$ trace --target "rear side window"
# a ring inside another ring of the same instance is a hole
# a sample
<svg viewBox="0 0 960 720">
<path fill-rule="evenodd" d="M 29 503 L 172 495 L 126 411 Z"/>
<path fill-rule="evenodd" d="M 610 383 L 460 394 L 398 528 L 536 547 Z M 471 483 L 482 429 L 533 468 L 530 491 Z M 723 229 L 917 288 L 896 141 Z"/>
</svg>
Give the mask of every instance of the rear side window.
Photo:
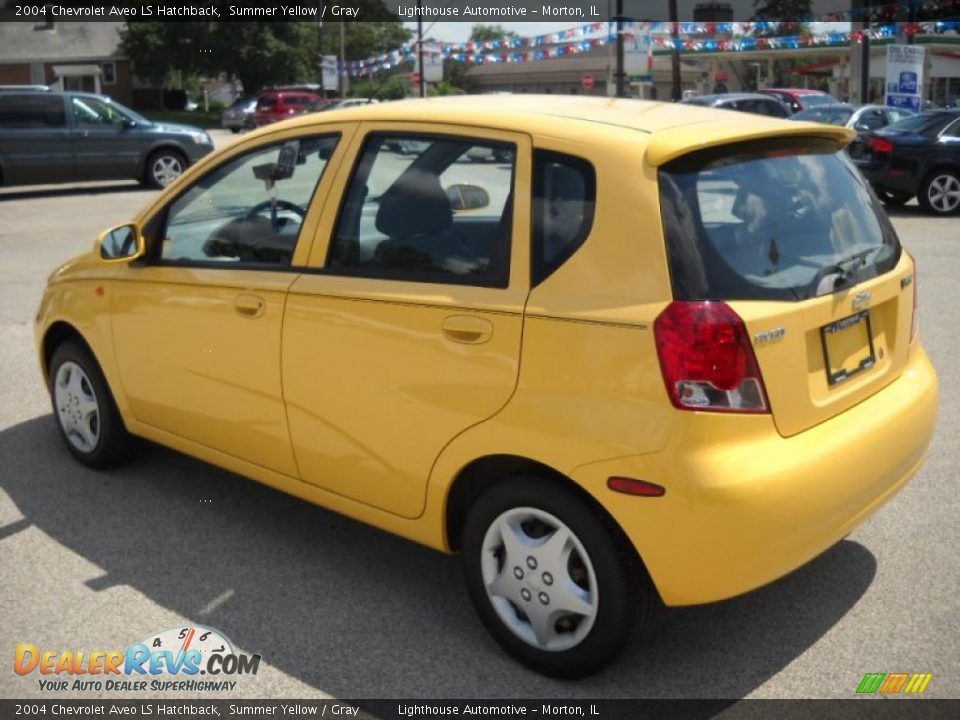
<svg viewBox="0 0 960 720">
<path fill-rule="evenodd" d="M 469 285 L 496 288 L 508 287 L 512 236 L 513 182 L 517 148 L 511 144 L 451 136 L 372 134 L 365 144 L 343 202 L 327 262 L 330 273 L 399 281 Z"/>
<path fill-rule="evenodd" d="M 588 237 L 593 222 L 596 196 L 596 177 L 594 167 L 582 158 L 549 151 L 536 150 L 534 156 L 532 265 L 532 285 L 536 286 L 550 275 L 572 256 Z"/>
<path fill-rule="evenodd" d="M 801 300 L 839 290 L 892 269 L 900 258 L 900 247 L 895 234 L 877 200 L 852 163 L 832 143 L 816 140 L 781 139 L 733 145 L 694 153 L 667 164 L 659 172 L 661 211 L 667 242 L 674 295 L 679 300 Z"/>
<path fill-rule="evenodd" d="M 56 95 L 51 96 L 43 93 L 32 93 L 23 95 L 7 94 L 0 94 L 0 127 L 12 129 L 27 129 L 60 128 L 66 126 L 66 118 L 62 96 Z"/>
<path fill-rule="evenodd" d="M 257 110 L 267 110 L 272 108 L 277 105 L 277 98 L 272 96 L 266 96 L 258 99 L 257 104 Z"/>
</svg>

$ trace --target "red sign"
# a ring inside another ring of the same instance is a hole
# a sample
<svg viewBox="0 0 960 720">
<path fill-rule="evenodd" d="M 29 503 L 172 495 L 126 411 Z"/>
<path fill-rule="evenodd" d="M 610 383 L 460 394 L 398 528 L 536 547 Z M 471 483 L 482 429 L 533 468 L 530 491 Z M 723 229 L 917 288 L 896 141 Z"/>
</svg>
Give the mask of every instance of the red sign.
<svg viewBox="0 0 960 720">
<path fill-rule="evenodd" d="M 584 90 L 588 92 L 592 90 L 594 86 L 594 76 L 591 74 L 586 74 L 582 76 L 582 85 Z"/>
<path fill-rule="evenodd" d="M 416 72 L 415 72 L 411 74 L 411 81 L 414 86 L 419 86 L 420 80 L 420 74 Z"/>
</svg>

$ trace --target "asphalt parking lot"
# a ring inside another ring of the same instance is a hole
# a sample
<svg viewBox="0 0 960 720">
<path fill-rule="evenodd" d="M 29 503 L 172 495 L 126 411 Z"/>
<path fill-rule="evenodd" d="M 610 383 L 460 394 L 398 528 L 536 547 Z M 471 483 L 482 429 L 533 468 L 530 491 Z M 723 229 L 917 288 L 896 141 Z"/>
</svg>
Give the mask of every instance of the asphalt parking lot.
<svg viewBox="0 0 960 720">
<path fill-rule="evenodd" d="M 18 642 L 49 649 L 117 650 L 166 628 L 202 625 L 220 629 L 240 648 L 264 657 L 259 675 L 243 679 L 230 697 L 445 698 L 668 698 L 677 697 L 850 698 L 865 672 L 933 672 L 925 697 L 960 698 L 960 533 L 957 470 L 960 465 L 960 399 L 951 382 L 960 376 L 960 219 L 927 218 L 914 202 L 891 213 L 902 242 L 919 261 L 920 332 L 942 380 L 938 430 L 924 469 L 891 503 L 828 553 L 775 584 L 723 604 L 663 611 L 659 628 L 645 642 L 634 641 L 619 661 L 598 676 L 574 683 L 554 681 L 525 670 L 501 653 L 480 625 L 463 589 L 457 558 L 443 556 L 165 449 L 145 445 L 133 463 L 110 473 L 91 472 L 72 460 L 57 435 L 34 353 L 32 321 L 47 275 L 56 265 L 90 246 L 99 230 L 128 219 L 156 193 L 127 183 L 0 190 L 0 649 L 0 696 L 10 698 L 79 696 L 39 690 L 36 677 L 16 677 L 8 663 Z M 228 133 L 216 132 L 218 145 L 232 140 Z"/>
</svg>

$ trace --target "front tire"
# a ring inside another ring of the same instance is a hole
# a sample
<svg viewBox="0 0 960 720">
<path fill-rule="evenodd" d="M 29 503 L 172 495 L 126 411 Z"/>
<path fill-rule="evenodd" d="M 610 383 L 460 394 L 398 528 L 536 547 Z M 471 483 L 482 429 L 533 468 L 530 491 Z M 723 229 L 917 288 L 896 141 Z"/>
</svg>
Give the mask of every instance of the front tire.
<svg viewBox="0 0 960 720">
<path fill-rule="evenodd" d="M 949 169 L 941 169 L 934 171 L 923 180 L 918 195 L 918 200 L 921 206 L 926 212 L 938 215 L 948 215 L 960 211 L 960 172 Z"/>
<path fill-rule="evenodd" d="M 634 553 L 609 523 L 572 490 L 537 477 L 516 477 L 492 486 L 476 501 L 465 523 L 462 547 L 464 573 L 468 593 L 486 628 L 507 652 L 526 665 L 548 676 L 574 678 L 594 673 L 614 658 L 629 639 L 639 613 L 643 625 L 650 621 L 656 595 Z"/>
<path fill-rule="evenodd" d="M 187 169 L 188 165 L 186 157 L 178 151 L 170 149 L 162 149 L 150 154 L 145 167 L 144 184 L 154 188 L 165 188 L 174 181 Z"/>
<path fill-rule="evenodd" d="M 131 441 L 98 364 L 88 350 L 78 344 L 69 341 L 60 345 L 53 353 L 49 368 L 49 388 L 55 419 L 62 438 L 71 454 L 83 464 L 100 469 L 118 465 L 128 457 Z"/>
</svg>

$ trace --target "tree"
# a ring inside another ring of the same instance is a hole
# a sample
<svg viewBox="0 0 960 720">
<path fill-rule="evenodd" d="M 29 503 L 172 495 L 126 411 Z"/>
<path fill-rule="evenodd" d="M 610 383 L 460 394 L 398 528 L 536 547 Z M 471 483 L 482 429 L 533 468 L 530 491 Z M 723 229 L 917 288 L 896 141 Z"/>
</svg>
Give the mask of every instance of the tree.
<svg viewBox="0 0 960 720">
<path fill-rule="evenodd" d="M 470 41 L 475 42 L 486 42 L 502 40 L 511 40 L 518 37 L 515 32 L 506 30 L 502 25 L 491 25 L 477 24 L 472 29 L 470 37 Z"/>
<path fill-rule="evenodd" d="M 379 0 L 357 0 L 363 17 L 384 18 L 376 21 L 348 23 L 324 23 L 321 34 L 314 23 L 291 21 L 265 22 L 129 22 L 121 32 L 121 44 L 124 54 L 132 60 L 137 76 L 160 84 L 171 71 L 181 76 L 199 74 L 215 75 L 224 72 L 241 81 L 246 94 L 251 95 L 264 86 L 301 82 L 320 82 L 320 54 L 340 55 L 340 32 L 342 24 L 346 60 L 357 60 L 398 48 L 410 39 L 411 32 L 389 14 Z M 227 0 L 214 0 L 213 5 L 221 9 L 221 16 L 227 16 Z"/>
<path fill-rule="evenodd" d="M 753 20 L 776 22 L 781 24 L 759 35 L 761 36 L 789 36 L 805 34 L 809 31 L 805 21 L 809 20 L 812 15 L 812 0 L 754 0 L 754 13 Z"/>
</svg>

